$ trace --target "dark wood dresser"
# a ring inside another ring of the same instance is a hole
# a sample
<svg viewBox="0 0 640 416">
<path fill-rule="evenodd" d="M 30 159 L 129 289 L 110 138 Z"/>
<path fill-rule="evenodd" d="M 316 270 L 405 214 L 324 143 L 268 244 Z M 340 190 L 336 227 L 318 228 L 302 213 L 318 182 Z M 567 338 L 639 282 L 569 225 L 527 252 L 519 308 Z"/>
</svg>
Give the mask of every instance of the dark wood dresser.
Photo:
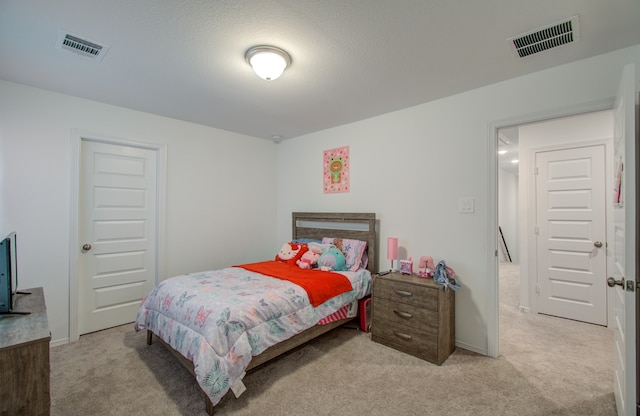
<svg viewBox="0 0 640 416">
<path fill-rule="evenodd" d="M 445 290 L 444 286 L 436 284 L 433 280 L 395 272 L 374 278 L 372 297 L 372 340 L 439 365 L 443 363 L 455 349 L 455 296 L 452 290 Z"/>
<path fill-rule="evenodd" d="M 0 315 L 0 416 L 38 416 L 50 414 L 50 376 L 49 345 L 51 337 L 48 325 L 44 295 L 42 288 L 20 290 L 31 294 L 18 294 L 13 308 L 18 311 L 30 311 L 29 315 Z"/>
</svg>

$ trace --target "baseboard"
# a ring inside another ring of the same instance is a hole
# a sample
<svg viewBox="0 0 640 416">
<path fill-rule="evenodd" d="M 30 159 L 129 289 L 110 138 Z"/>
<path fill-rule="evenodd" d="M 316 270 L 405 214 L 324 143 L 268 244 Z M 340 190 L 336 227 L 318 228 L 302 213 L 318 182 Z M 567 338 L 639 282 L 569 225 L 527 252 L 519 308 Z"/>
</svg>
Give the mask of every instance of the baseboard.
<svg viewBox="0 0 640 416">
<path fill-rule="evenodd" d="M 456 341 L 455 346 L 456 344 L 456 348 L 460 348 L 473 352 L 486 356 L 489 356 L 488 351 L 486 348 L 480 348 L 476 346 L 464 343 L 465 342 Z"/>
<path fill-rule="evenodd" d="M 70 339 L 68 338 L 65 338 L 56 340 L 50 342 L 50 348 L 51 348 L 62 345 L 68 344 L 70 343 Z"/>
</svg>

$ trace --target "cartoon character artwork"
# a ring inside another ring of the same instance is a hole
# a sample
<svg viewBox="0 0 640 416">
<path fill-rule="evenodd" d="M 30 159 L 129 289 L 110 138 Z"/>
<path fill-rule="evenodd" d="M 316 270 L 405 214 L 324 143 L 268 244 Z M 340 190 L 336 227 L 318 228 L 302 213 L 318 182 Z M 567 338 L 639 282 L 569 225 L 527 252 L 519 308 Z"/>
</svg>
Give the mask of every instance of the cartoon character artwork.
<svg viewBox="0 0 640 416">
<path fill-rule="evenodd" d="M 336 158 L 331 158 L 330 161 L 331 183 L 335 184 L 336 183 L 340 183 L 341 181 L 341 173 L 343 169 L 343 164 L 341 156 Z"/>
<path fill-rule="evenodd" d="M 324 151 L 323 162 L 323 189 L 324 193 L 328 193 L 349 192 L 350 188 L 350 173 L 349 150 L 348 146 L 337 148 Z"/>
</svg>

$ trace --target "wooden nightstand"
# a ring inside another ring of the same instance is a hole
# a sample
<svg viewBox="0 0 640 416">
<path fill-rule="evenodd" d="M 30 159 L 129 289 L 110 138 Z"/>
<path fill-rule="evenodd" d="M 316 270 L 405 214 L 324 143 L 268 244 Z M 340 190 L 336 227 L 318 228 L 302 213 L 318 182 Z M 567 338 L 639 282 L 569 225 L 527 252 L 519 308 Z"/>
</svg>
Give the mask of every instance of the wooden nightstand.
<svg viewBox="0 0 640 416">
<path fill-rule="evenodd" d="M 375 276 L 373 284 L 372 301 L 372 340 L 439 365 L 443 363 L 455 348 L 455 295 L 451 289 L 445 291 L 444 286 L 434 283 L 432 279 L 419 278 L 411 275 L 405 275 L 395 272 L 380 276 Z"/>
</svg>

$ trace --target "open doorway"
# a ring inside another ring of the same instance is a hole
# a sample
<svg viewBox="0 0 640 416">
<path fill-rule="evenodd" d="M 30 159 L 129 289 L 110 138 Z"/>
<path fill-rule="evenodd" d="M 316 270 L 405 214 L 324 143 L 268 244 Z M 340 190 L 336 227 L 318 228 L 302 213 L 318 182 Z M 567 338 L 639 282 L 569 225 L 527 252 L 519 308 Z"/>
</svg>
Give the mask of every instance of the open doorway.
<svg viewBox="0 0 640 416">
<path fill-rule="evenodd" d="M 611 109 L 511 126 L 498 129 L 497 142 L 498 158 L 498 251 L 499 269 L 509 267 L 519 273 L 517 307 L 521 312 L 546 313 L 539 307 L 541 295 L 572 298 L 566 294 L 552 291 L 575 289 L 588 299 L 597 288 L 601 297 L 607 292 L 605 280 L 607 271 L 603 269 L 598 272 L 597 286 L 592 287 L 576 280 L 572 287 L 568 283 L 559 288 L 541 286 L 538 261 L 540 256 L 547 255 L 537 244 L 541 231 L 547 231 L 543 224 L 536 224 L 541 220 L 540 207 L 536 206 L 540 187 L 537 162 L 545 154 L 564 151 L 569 155 L 570 164 L 580 164 L 580 158 L 571 156 L 589 147 L 602 147 L 604 151 L 604 173 L 597 174 L 605 176 L 599 198 L 587 195 L 586 201 L 606 199 L 606 206 L 611 207 L 612 161 L 611 143 L 613 132 L 613 118 Z M 573 263 L 554 264 L 555 269 L 564 268 L 563 273 L 575 266 L 582 274 L 598 255 L 604 264 L 608 264 L 606 241 L 611 240 L 612 216 L 603 212 L 606 227 L 602 227 L 604 235 L 592 236 L 590 225 L 584 221 L 565 220 L 559 225 L 565 229 L 583 227 L 585 234 L 570 238 L 576 241 L 583 239 L 586 247 L 582 253 L 575 252 L 570 259 Z M 562 198 L 578 193 L 566 191 L 555 193 L 554 197 Z M 590 246 L 594 244 L 603 243 L 601 250 Z M 563 164 L 556 163 L 550 166 L 555 169 Z M 579 315 L 565 317 L 581 320 Z M 605 325 L 608 319 L 605 315 L 601 324 Z M 592 208 L 585 206 L 585 211 Z M 606 299 L 604 307 L 606 315 Z"/>
<path fill-rule="evenodd" d="M 498 257 L 501 264 L 506 263 L 519 264 L 518 226 L 519 228 L 518 214 L 519 192 L 519 125 L 498 129 L 498 181 L 499 199 L 498 203 L 499 221 L 499 249 Z"/>
<path fill-rule="evenodd" d="M 497 133 L 498 187 L 498 280 L 500 287 L 500 303 L 520 311 L 520 269 L 519 228 L 520 224 L 518 207 L 520 198 L 519 185 L 519 161 L 520 157 L 519 142 L 519 126 L 512 126 L 499 129 Z"/>
<path fill-rule="evenodd" d="M 497 129 L 496 150 L 500 152 L 497 156 L 498 198 L 497 205 L 499 230 L 497 234 L 499 335 L 500 355 L 523 374 L 538 363 L 545 363 L 543 367 L 593 382 L 589 389 L 595 391 L 598 399 L 588 406 L 599 406 L 606 402 L 610 412 L 613 407 L 613 384 L 602 380 L 613 380 L 613 370 L 611 364 L 611 352 L 613 348 L 613 332 L 607 327 L 538 313 L 536 262 L 532 258 L 536 253 L 535 238 L 535 182 L 534 178 L 535 156 L 541 150 L 580 147 L 610 141 L 613 135 L 611 110 L 585 114 L 517 125 Z M 534 389 L 545 390 L 544 376 L 537 375 L 528 379 Z M 611 152 L 607 152 L 607 186 L 611 186 L 610 169 Z M 602 290 L 606 292 L 605 273 L 602 277 L 603 286 Z M 574 373 L 575 369 L 580 369 L 581 374 Z M 606 192 L 608 198 L 613 192 Z"/>
</svg>

